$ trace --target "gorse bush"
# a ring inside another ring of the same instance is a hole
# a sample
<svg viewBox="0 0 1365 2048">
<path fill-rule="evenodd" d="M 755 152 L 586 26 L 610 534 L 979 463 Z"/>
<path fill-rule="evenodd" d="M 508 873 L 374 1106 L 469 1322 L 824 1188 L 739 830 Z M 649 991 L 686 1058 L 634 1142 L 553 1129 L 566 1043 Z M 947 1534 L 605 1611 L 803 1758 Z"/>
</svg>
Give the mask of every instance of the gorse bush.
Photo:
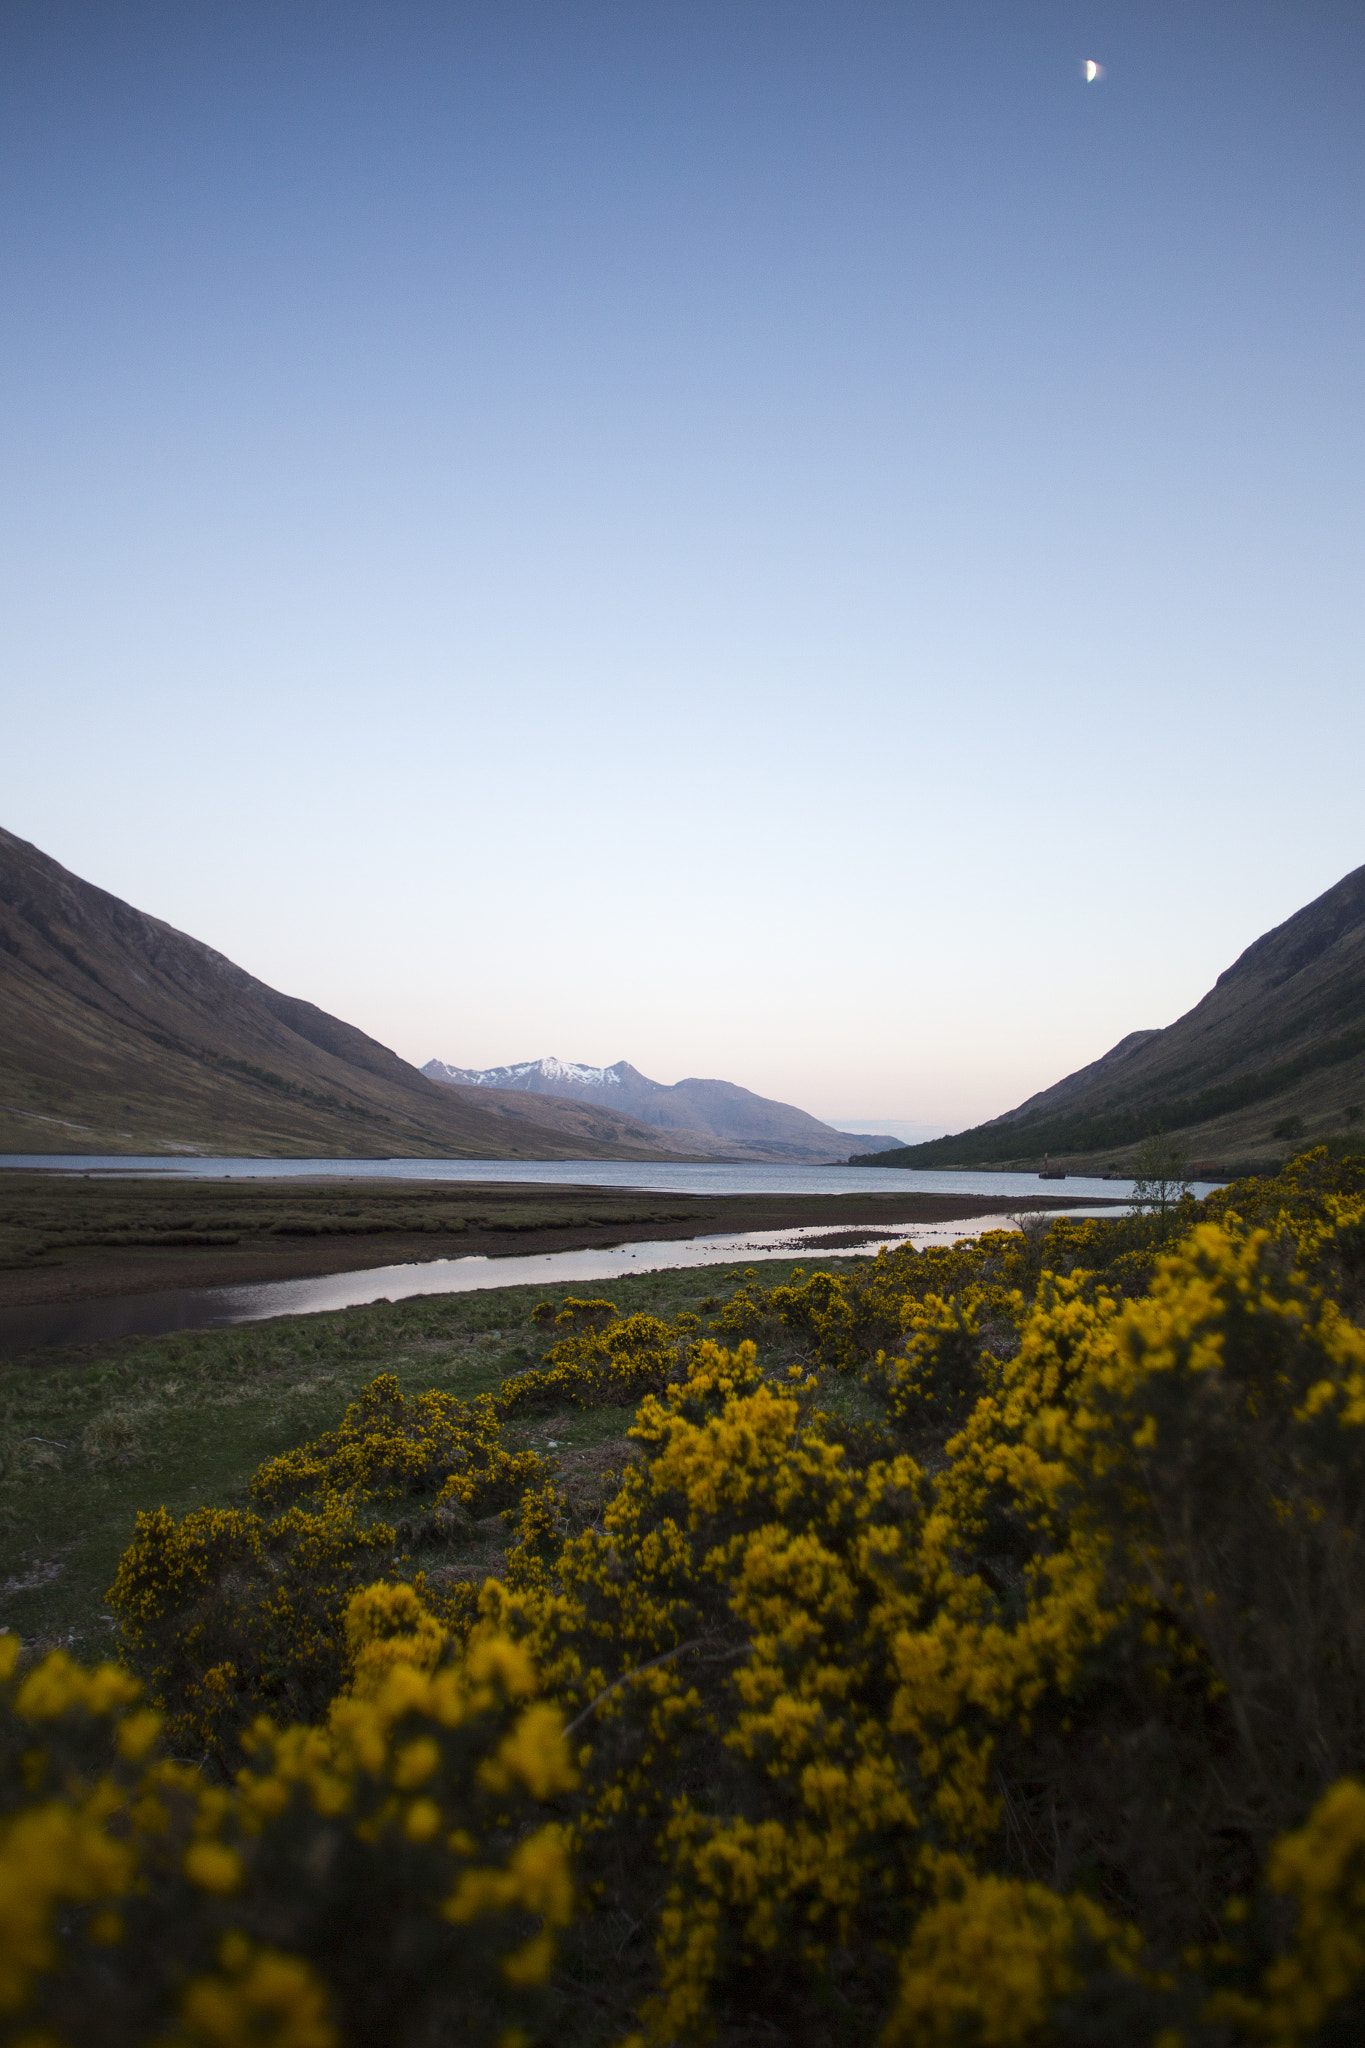
<svg viewBox="0 0 1365 2048">
<path fill-rule="evenodd" d="M 1021 1290 L 971 1285 L 947 1299 L 933 1294 L 907 1300 L 902 1310 L 901 1355 L 889 1360 L 880 1355 L 866 1377 L 870 1388 L 883 1400 L 894 1420 L 920 1442 L 944 1437 L 966 1417 L 986 1388 L 998 1383 L 1002 1359 L 1017 1351 L 1026 1304 Z"/>
<path fill-rule="evenodd" d="M 251 1484 L 252 1495 L 265 1506 L 285 1506 L 307 1495 L 338 1496 L 356 1502 L 392 1502 L 408 1496 L 435 1495 L 435 1506 L 477 1516 L 514 1503 L 526 1486 L 547 1476 L 547 1468 L 532 1453 L 510 1454 L 500 1443 L 500 1418 L 489 1395 L 468 1403 L 433 1390 L 408 1405 L 394 1376 L 381 1374 L 348 1409 L 339 1430 L 262 1466 Z"/>
<path fill-rule="evenodd" d="M 953 1302 L 969 1289 L 993 1318 L 988 1338 L 996 1351 L 1010 1340 L 998 1321 L 1018 1322 L 1010 1297 L 1022 1288 L 1031 1296 L 1044 1269 L 1063 1274 L 1082 1268 L 1119 1293 L 1145 1291 L 1158 1257 L 1179 1233 L 1175 1217 L 1137 1215 L 1112 1222 L 1029 1219 L 1025 1230 L 988 1232 L 973 1240 L 919 1250 L 909 1246 L 884 1251 L 845 1274 L 816 1273 L 802 1283 L 764 1289 L 748 1280 L 711 1320 L 711 1333 L 718 1337 L 755 1340 L 767 1351 L 785 1346 L 804 1362 L 852 1373 L 897 1350 L 920 1305 L 931 1298 Z M 1187 1230 L 1198 1217 L 1192 1202 L 1180 1215 Z"/>
<path fill-rule="evenodd" d="M 161 1509 L 142 1514 L 108 1598 L 122 1625 L 125 1654 L 164 1710 L 172 1743 L 226 1764 L 241 1733 L 263 1712 L 297 1721 L 319 1718 L 345 1681 L 348 1665 L 344 1618 L 352 1595 L 378 1576 L 421 1577 L 415 1560 L 467 1535 L 473 1520 L 516 1503 L 527 1486 L 546 1481 L 551 1468 L 531 1451 L 510 1452 L 502 1445 L 500 1420 L 489 1396 L 469 1403 L 433 1391 L 408 1404 L 392 1375 L 381 1375 L 347 1411 L 337 1431 L 262 1465 L 251 1486 L 253 1497 L 274 1515 L 207 1508 L 177 1520 Z M 470 1593 L 459 1587 L 438 1607 L 450 1620 L 472 1606 Z"/>
<path fill-rule="evenodd" d="M 16 2040 L 82 2041 L 81 2012 L 108 2009 L 116 2042 L 552 2041 L 1049 2048 L 1340 2048 L 1365 2036 L 1365 1195 L 1357 1168 L 1311 1153 L 1274 1183 L 1249 1183 L 1165 1217 L 1060 1224 L 923 1253 L 905 1250 L 765 1291 L 751 1277 L 702 1330 L 574 1302 L 542 1367 L 506 1383 L 499 1406 L 404 1399 L 381 1379 L 330 1436 L 261 1468 L 256 1531 L 147 1516 L 119 1576 L 126 1642 L 158 1712 L 140 1707 L 134 1678 L 50 1660 L 9 1691 L 0 1917 Z M 585 1527 L 548 1466 L 503 1443 L 504 1418 L 546 1400 L 630 1403 L 638 1458 Z M 412 1566 L 423 1542 L 454 1542 L 485 1507 L 517 1520 L 502 1577 L 442 1599 Z M 219 1772 L 155 1759 L 188 1735 L 222 1761 Z"/>
<path fill-rule="evenodd" d="M 16 1684 L 13 1643 L 0 1642 L 0 2015 L 15 2042 L 181 2043 L 187 2048 L 256 2043 L 288 2048 L 525 2040 L 545 2011 L 542 1988 L 573 1900 L 566 1843 L 552 1807 L 575 1783 L 557 1712 L 534 1698 L 533 1672 L 522 1650 L 488 1637 L 457 1669 L 423 1670 L 428 1640 L 409 1589 L 386 1589 L 358 1600 L 352 1614 L 359 1649 L 405 1627 L 411 1660 L 383 1661 L 314 1728 L 253 1730 L 250 1761 L 230 1790 L 156 1754 L 157 1716 L 136 1704 L 137 1685 L 110 1666 L 84 1673 L 57 1653 Z"/>
<path fill-rule="evenodd" d="M 347 1677 L 343 1615 L 353 1594 L 383 1571 L 393 1555 L 397 1534 L 390 1524 L 360 1521 L 344 1500 L 311 1513 L 297 1506 L 270 1520 L 245 1512 L 205 1508 L 178 1521 L 162 1509 L 138 1515 L 134 1543 L 123 1559 L 108 1598 L 121 1624 L 126 1656 L 166 1713 L 168 1736 L 176 1749 L 230 1766 L 239 1737 L 261 1711 L 307 1720 L 322 1714 Z"/>
<path fill-rule="evenodd" d="M 646 1313 L 613 1320 L 600 1314 L 612 1304 L 572 1302 L 555 1320 L 560 1324 L 568 1322 L 575 1331 L 548 1349 L 543 1367 L 518 1374 L 503 1385 L 500 1402 L 505 1413 L 546 1406 L 632 1406 L 645 1394 L 658 1392 L 683 1369 L 695 1348 L 689 1330 L 681 1331 Z"/>
<path fill-rule="evenodd" d="M 544 1326 L 552 1324 L 571 1333 L 581 1333 L 585 1330 L 600 1331 L 618 1318 L 619 1312 L 615 1304 L 604 1298 L 580 1298 L 569 1296 L 559 1303 L 542 1302 L 531 1312 L 532 1325 Z"/>
</svg>

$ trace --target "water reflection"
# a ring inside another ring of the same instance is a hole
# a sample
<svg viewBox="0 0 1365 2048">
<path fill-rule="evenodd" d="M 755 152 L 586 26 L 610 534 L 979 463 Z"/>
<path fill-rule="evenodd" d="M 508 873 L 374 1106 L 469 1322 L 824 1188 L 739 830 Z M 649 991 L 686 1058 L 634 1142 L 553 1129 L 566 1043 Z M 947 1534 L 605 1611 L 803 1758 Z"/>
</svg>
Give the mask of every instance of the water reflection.
<svg viewBox="0 0 1365 2048">
<path fill-rule="evenodd" d="M 0 1155 L 0 1169 L 169 1175 L 234 1179 L 267 1179 L 304 1176 L 516 1183 L 704 1195 L 869 1193 L 882 1198 L 924 1193 L 948 1193 L 999 1198 L 1003 1208 L 1016 1195 L 1048 1193 L 1056 1183 L 1041 1183 L 1036 1173 L 724 1163 L 660 1164 L 632 1161 L 415 1159 L 136 1157 L 108 1155 Z M 1069 1177 L 1064 1184 L 1067 1197 L 1124 1198 L 1131 1192 L 1132 1181 Z M 1195 1194 L 1208 1192 L 1213 1183 L 1196 1183 Z"/>
<path fill-rule="evenodd" d="M 46 1349 L 165 1334 L 179 1330 L 222 1327 L 279 1316 L 328 1312 L 380 1301 L 523 1285 L 595 1282 L 658 1269 L 751 1263 L 799 1255 L 804 1247 L 826 1258 L 847 1254 L 869 1255 L 884 1245 L 948 1243 L 992 1229 L 1012 1227 L 1004 1214 L 959 1221 L 899 1226 L 814 1226 L 628 1244 L 613 1248 L 494 1258 L 475 1256 L 379 1267 L 321 1277 L 242 1286 L 170 1290 L 142 1295 L 0 1310 L 0 1357 L 16 1357 Z"/>
</svg>

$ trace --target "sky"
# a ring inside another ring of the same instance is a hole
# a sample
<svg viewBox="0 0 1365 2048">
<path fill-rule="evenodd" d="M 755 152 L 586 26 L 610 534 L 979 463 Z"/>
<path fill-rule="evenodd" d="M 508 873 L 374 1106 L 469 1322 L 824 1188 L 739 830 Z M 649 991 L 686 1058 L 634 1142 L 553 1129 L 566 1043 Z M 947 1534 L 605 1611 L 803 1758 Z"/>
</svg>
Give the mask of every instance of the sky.
<svg viewBox="0 0 1365 2048">
<path fill-rule="evenodd" d="M 895 0 L 161 1 L 2 0 L 0 40 L 0 822 L 76 871 L 421 1062 L 629 1061 L 658 1081 L 717 1075 L 836 1120 L 952 1130 L 1001 1112 L 1142 1028 L 1173 1022 L 1248 943 L 1362 863 L 1365 17 L 1355 0 Z"/>
</svg>

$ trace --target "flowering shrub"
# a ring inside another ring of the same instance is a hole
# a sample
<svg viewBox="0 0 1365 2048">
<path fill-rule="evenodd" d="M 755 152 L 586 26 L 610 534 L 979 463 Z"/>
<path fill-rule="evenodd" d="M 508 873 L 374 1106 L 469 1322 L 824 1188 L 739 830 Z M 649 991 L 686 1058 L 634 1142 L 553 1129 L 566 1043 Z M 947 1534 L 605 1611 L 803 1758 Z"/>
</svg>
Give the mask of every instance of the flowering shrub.
<svg viewBox="0 0 1365 2048">
<path fill-rule="evenodd" d="M 137 1684 L 110 1667 L 84 1673 L 57 1653 L 16 1683 L 14 1643 L 0 1640 L 0 2016 L 13 2042 L 178 2043 L 191 2048 L 268 2043 L 274 2048 L 527 2040 L 544 2008 L 543 1986 L 573 1901 L 567 1847 L 552 1807 L 575 1783 L 555 1709 L 535 1699 L 535 1677 L 523 1651 L 488 1638 L 466 1660 L 428 1671 L 406 1661 L 372 1665 L 368 1684 L 336 1700 L 321 1725 L 278 1729 L 263 1720 L 251 1734 L 252 1761 L 232 1788 L 211 1786 L 193 1769 L 158 1757 L 159 1718 L 139 1705 Z M 354 1626 L 371 1644 L 413 1621 L 410 1589 L 382 1589 Z"/>
<path fill-rule="evenodd" d="M 287 1505 L 306 1495 L 341 1498 L 354 1502 L 387 1502 L 406 1496 L 434 1496 L 435 1512 L 452 1506 L 476 1516 L 513 1504 L 527 1485 L 546 1476 L 547 1468 L 533 1453 L 510 1454 L 500 1443 L 500 1421 L 492 1397 L 482 1396 L 469 1403 L 432 1390 L 408 1405 L 394 1375 L 380 1375 L 348 1409 L 338 1430 L 262 1465 L 251 1485 L 252 1496 L 266 1506 Z"/>
<path fill-rule="evenodd" d="M 987 2048 L 1025 2048 L 1048 2037 L 1063 2002 L 1082 1988 L 1097 1964 L 1121 1975 L 1132 1999 L 1135 1940 L 1082 1894 L 1064 1898 L 1040 1885 L 988 1876 L 960 1878 L 948 1897 L 923 1911 L 902 1957 L 897 1999 L 882 2039 L 883 2048 L 950 2048 L 967 2040 Z"/>
<path fill-rule="evenodd" d="M 261 1469 L 253 1493 L 268 1516 L 144 1517 L 117 1587 L 129 1651 L 169 1715 L 167 1734 L 247 1756 L 235 1782 L 151 1758 L 156 1729 L 127 1674 L 48 1661 L 15 1696 L 0 1873 L 0 1989 L 24 2040 L 82 2038 L 77 2013 L 107 2006 L 116 2043 L 548 2040 L 612 2048 L 783 2040 L 887 2048 L 1336 2048 L 1365 2036 L 1365 1200 L 1346 1170 L 1309 1154 L 1283 1180 L 1193 1211 L 1163 1240 L 1152 1221 L 1059 1223 L 760 1290 L 753 1275 L 702 1329 L 572 1301 L 543 1368 L 506 1383 L 500 1406 L 403 1397 L 381 1379 L 331 1434 Z M 636 1462 L 586 1527 L 546 1465 L 501 1444 L 500 1415 L 546 1401 L 635 1403 Z M 411 1550 L 491 1504 L 520 1517 L 502 1578 L 444 1604 L 410 1564 Z"/>
<path fill-rule="evenodd" d="M 906 1457 L 857 1468 L 831 1425 L 809 1411 L 810 1386 L 798 1380 L 785 1392 L 765 1381 L 749 1343 L 733 1356 L 707 1344 L 692 1379 L 643 1404 L 634 1433 L 651 1455 L 646 1471 L 629 1473 L 603 1524 L 564 1546 L 551 1587 L 490 1601 L 490 1620 L 522 1629 L 583 1740 L 585 1860 L 596 1878 L 600 1859 L 657 1866 L 667 1895 L 660 1921 L 661 1982 L 650 2012 L 659 2039 L 688 2038 L 707 2023 L 714 1994 L 773 2020 L 798 2012 L 834 1949 L 889 1942 L 899 1913 L 916 1890 L 926 1828 L 933 1834 L 936 1796 L 970 1829 L 990 1826 L 979 1751 L 943 1712 L 953 1679 L 936 1699 L 914 1700 L 898 1680 L 887 1650 L 899 1626 L 929 1635 L 957 1607 L 968 1626 L 979 1591 L 953 1579 L 919 1474 Z"/>
<path fill-rule="evenodd" d="M 529 1635 L 555 1694 L 594 1731 L 580 1762 L 595 1815 L 583 1855 L 660 1868 L 659 1987 L 646 2008 L 659 2039 L 702 2037 L 716 2023 L 797 2027 L 824 1985 L 875 2010 L 895 1922 L 963 1931 L 965 1899 L 1069 1932 L 1043 1975 L 1054 2029 L 1068 1998 L 1141 2013 L 1147 2041 L 1175 2021 L 1199 2029 L 1204 1992 L 1171 1967 L 1203 1940 L 1215 1957 L 1227 1904 L 1251 1892 L 1278 1831 L 1363 1754 L 1357 1636 L 1365 1610 L 1355 1549 L 1360 1335 L 1308 1274 L 1338 1270 L 1360 1216 L 1337 1207 L 1271 1237 L 1207 1228 L 1161 1262 L 1151 1296 L 1126 1302 L 1083 1269 L 1043 1281 L 1033 1306 L 991 1274 L 1010 1273 L 997 1242 L 975 1264 L 957 1247 L 966 1287 L 903 1296 L 904 1358 L 881 1366 L 891 1419 L 911 1443 L 959 1422 L 937 1475 L 848 1439 L 814 1408 L 819 1388 L 798 1374 L 785 1395 L 761 1369 L 755 1348 L 705 1353 L 689 1381 L 644 1404 L 634 1433 L 650 1455 L 594 1531 L 565 1546 L 548 1581 L 497 1600 L 492 1611 Z M 831 1288 L 765 1296 L 762 1312 L 819 1327 L 836 1295 Z M 952 1913 L 930 1904 L 949 1864 L 1026 1890 L 965 1891 Z M 1001 1994 L 1013 2035 L 982 2006 L 971 2038 L 1027 2039 L 1026 2005 Z M 1083 1901 L 1049 1920 L 1030 1885 L 1061 1901 L 1080 1874 Z M 1287 1682 L 1308 1660 L 1319 1672 L 1295 1703 Z M 1329 1430 L 1311 1475 L 1305 1462 L 1315 1429 Z M 980 1341 L 987 1322 L 1006 1338 L 995 1355 Z"/>
<path fill-rule="evenodd" d="M 176 1520 L 163 1508 L 141 1514 L 108 1598 L 122 1626 L 125 1655 L 159 1702 L 175 1746 L 234 1762 L 234 1744 L 261 1711 L 301 1722 L 318 1718 L 346 1681 L 350 1662 L 343 1621 L 351 1596 L 376 1576 L 410 1577 L 412 1552 L 456 1540 L 471 1527 L 471 1517 L 514 1504 L 525 1487 L 548 1478 L 550 1467 L 532 1452 L 510 1452 L 500 1443 L 500 1420 L 489 1397 L 467 1403 L 433 1391 L 408 1405 L 393 1375 L 382 1375 L 349 1407 L 338 1430 L 262 1466 L 251 1485 L 256 1500 L 283 1510 L 271 1517 L 244 1511 L 203 1509 Z M 453 1625 L 470 1600 L 456 1592 L 443 1611 Z M 397 1502 L 407 1510 L 396 1522 L 380 1519 L 376 1509 Z"/>
<path fill-rule="evenodd" d="M 660 1392 L 694 1349 L 690 1328 L 679 1330 L 648 1313 L 616 1320 L 605 1320 L 595 1314 L 611 1304 L 570 1302 L 555 1320 L 587 1327 L 550 1347 L 541 1368 L 519 1373 L 504 1383 L 500 1397 L 505 1414 L 539 1406 L 568 1404 L 585 1408 L 601 1405 L 633 1406 L 644 1394 Z"/>
<path fill-rule="evenodd" d="M 587 1330 L 600 1331 L 619 1316 L 619 1311 L 614 1303 L 604 1298 L 581 1298 L 566 1296 L 558 1305 L 547 1301 L 539 1303 L 532 1312 L 531 1320 L 534 1325 L 543 1327 L 552 1324 L 571 1333 Z"/>
<path fill-rule="evenodd" d="M 748 1284 L 711 1321 L 716 1335 L 771 1341 L 782 1331 L 803 1357 L 848 1372 L 897 1346 L 912 1307 L 930 1298 L 951 1299 L 965 1287 L 979 1291 L 984 1285 L 1004 1292 L 1018 1284 L 1028 1257 L 1017 1232 L 991 1232 L 964 1243 L 918 1250 L 910 1245 L 880 1250 L 875 1257 L 842 1274 L 817 1273 L 803 1283 L 764 1289 Z"/>
<path fill-rule="evenodd" d="M 1007 1353 L 1014 1351 L 1027 1304 L 1018 1289 L 970 1285 L 947 1300 L 935 1294 L 907 1299 L 902 1310 L 902 1355 L 889 1361 L 880 1352 L 867 1377 L 870 1388 L 884 1400 L 893 1418 L 913 1429 L 946 1431 L 962 1422 L 980 1397 L 998 1378 L 1000 1361 L 988 1345 Z"/>
<path fill-rule="evenodd" d="M 108 1600 L 120 1622 L 125 1656 L 146 1681 L 166 1716 L 170 1740 L 182 1752 L 208 1754 L 228 1768 L 240 1733 L 264 1710 L 290 1718 L 313 1718 L 344 1684 L 347 1664 L 342 1616 L 351 1595 L 376 1575 L 393 1551 L 396 1533 L 390 1524 L 360 1521 L 352 1504 L 340 1499 L 313 1514 L 296 1507 L 270 1521 L 243 1511 L 202 1509 L 178 1520 L 162 1508 L 138 1515 L 133 1543 L 122 1560 Z"/>
</svg>

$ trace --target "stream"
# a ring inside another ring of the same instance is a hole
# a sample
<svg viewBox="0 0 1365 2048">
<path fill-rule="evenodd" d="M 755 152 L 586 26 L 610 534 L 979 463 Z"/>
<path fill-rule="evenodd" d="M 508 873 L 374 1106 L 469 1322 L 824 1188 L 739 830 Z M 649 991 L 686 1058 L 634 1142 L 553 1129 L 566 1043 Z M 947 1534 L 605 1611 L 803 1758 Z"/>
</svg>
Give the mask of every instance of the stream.
<svg viewBox="0 0 1365 2048">
<path fill-rule="evenodd" d="M 628 1244 L 617 1247 L 526 1256 L 470 1256 L 377 1267 L 313 1278 L 209 1288 L 189 1288 L 72 1302 L 0 1309 L 0 1358 L 15 1358 L 47 1349 L 166 1334 L 178 1330 L 219 1328 L 281 1316 L 322 1313 L 383 1301 L 528 1285 L 598 1282 L 658 1269 L 743 1264 L 792 1257 L 807 1248 L 825 1258 L 872 1254 L 883 1246 L 942 1244 L 1012 1225 L 1004 1214 L 938 1223 L 841 1227 L 829 1224 Z"/>
</svg>

